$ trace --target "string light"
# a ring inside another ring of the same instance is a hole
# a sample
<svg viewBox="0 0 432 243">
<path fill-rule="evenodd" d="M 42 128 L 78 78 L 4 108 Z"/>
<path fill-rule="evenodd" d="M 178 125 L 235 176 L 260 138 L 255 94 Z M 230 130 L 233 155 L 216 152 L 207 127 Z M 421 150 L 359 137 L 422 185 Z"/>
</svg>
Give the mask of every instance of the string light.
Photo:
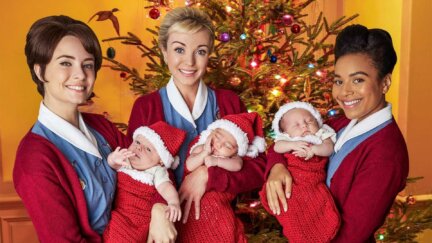
<svg viewBox="0 0 432 243">
<path fill-rule="evenodd" d="M 228 6 L 226 6 L 226 12 L 229 13 L 232 11 L 232 7 Z"/>
<path fill-rule="evenodd" d="M 277 97 L 280 96 L 281 92 L 278 88 L 273 89 L 271 92 L 273 95 L 273 96 Z"/>
<path fill-rule="evenodd" d="M 261 203 L 258 201 L 253 201 L 255 202 L 252 202 L 248 205 L 253 208 L 259 205 Z"/>
<path fill-rule="evenodd" d="M 277 80 L 281 79 L 281 75 L 277 74 L 273 77 Z"/>
<path fill-rule="evenodd" d="M 257 68 L 259 64 L 258 61 L 254 60 L 253 60 L 250 62 L 250 66 L 253 68 Z"/>
<path fill-rule="evenodd" d="M 282 78 L 281 77 L 280 82 L 282 85 L 286 83 L 288 80 L 286 78 Z"/>
</svg>

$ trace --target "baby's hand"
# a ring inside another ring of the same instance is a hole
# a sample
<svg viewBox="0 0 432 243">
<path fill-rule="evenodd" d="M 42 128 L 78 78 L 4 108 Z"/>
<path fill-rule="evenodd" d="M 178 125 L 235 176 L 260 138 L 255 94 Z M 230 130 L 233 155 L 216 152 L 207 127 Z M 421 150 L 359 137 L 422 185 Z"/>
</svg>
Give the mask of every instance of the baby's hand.
<svg viewBox="0 0 432 243">
<path fill-rule="evenodd" d="M 206 154 L 209 155 L 212 153 L 212 143 L 211 145 L 212 139 L 212 134 L 210 134 L 207 139 L 204 145 L 203 150 L 203 152 L 204 150 Z"/>
<path fill-rule="evenodd" d="M 292 147 L 293 152 L 298 151 L 304 151 L 308 149 L 309 149 L 309 143 L 302 141 L 293 141 L 291 145 Z"/>
<path fill-rule="evenodd" d="M 312 148 L 306 148 L 308 149 L 298 150 L 294 151 L 293 153 L 295 156 L 305 158 L 303 159 L 308 160 L 314 156 L 314 154 L 311 149 Z"/>
<path fill-rule="evenodd" d="M 136 155 L 133 152 L 129 151 L 125 148 L 121 149 L 122 148 L 118 147 L 108 156 L 108 163 L 110 167 L 116 170 L 120 169 L 123 166 L 129 166 L 129 162 L 128 164 L 127 159 L 128 158 Z"/>
<path fill-rule="evenodd" d="M 208 167 L 217 166 L 218 164 L 218 158 L 213 156 L 206 156 L 204 160 L 204 164 Z"/>
<path fill-rule="evenodd" d="M 169 221 L 174 222 L 178 221 L 181 219 L 181 215 L 182 215 L 179 203 L 169 203 L 166 209 L 166 217 Z"/>
</svg>

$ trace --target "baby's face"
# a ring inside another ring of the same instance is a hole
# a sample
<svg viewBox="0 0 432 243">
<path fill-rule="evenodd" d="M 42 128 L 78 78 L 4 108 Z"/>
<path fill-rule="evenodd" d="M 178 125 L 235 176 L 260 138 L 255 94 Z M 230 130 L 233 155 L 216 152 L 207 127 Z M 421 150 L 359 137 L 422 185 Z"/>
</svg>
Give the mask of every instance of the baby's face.
<svg viewBox="0 0 432 243">
<path fill-rule="evenodd" d="M 211 132 L 212 140 L 211 144 L 212 148 L 212 155 L 226 157 L 230 157 L 236 154 L 237 154 L 238 148 L 237 143 L 234 137 L 230 133 L 223 129 L 219 128 L 216 129 Z"/>
<path fill-rule="evenodd" d="M 128 150 L 134 152 L 135 156 L 129 158 L 130 163 L 132 167 L 137 170 L 145 170 L 160 164 L 161 162 L 160 157 L 158 153 L 152 143 L 143 136 L 139 134 L 130 146 L 129 146 Z"/>
<path fill-rule="evenodd" d="M 290 110 L 283 115 L 280 122 L 280 126 L 281 132 L 288 134 L 291 137 L 303 137 L 307 135 L 312 135 L 316 133 L 319 129 L 318 123 L 316 119 L 312 115 L 309 111 L 300 108 L 296 108 Z"/>
</svg>

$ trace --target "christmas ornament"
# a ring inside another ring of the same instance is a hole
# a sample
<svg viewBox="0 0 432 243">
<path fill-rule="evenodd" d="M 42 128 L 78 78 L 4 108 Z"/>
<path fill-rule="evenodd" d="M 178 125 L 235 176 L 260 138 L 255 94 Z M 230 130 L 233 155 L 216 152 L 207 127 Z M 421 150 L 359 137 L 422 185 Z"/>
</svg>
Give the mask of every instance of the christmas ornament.
<svg viewBox="0 0 432 243">
<path fill-rule="evenodd" d="M 257 47 L 258 50 L 261 51 L 263 50 L 264 46 L 262 44 L 258 44 Z"/>
<path fill-rule="evenodd" d="M 103 21 L 109 19 L 112 23 L 114 28 L 115 28 L 117 35 L 121 35 L 119 33 L 120 29 L 118 20 L 114 13 L 115 12 L 119 11 L 119 9 L 115 8 L 111 9 L 113 10 L 107 11 L 100 11 L 94 14 L 88 21 L 89 23 L 94 17 L 98 16 L 99 17 L 95 20 L 98 21 Z"/>
<path fill-rule="evenodd" d="M 237 86 L 241 83 L 241 79 L 237 76 L 234 76 L 229 79 L 229 83 L 233 86 Z"/>
<path fill-rule="evenodd" d="M 149 16 L 153 19 L 158 19 L 160 16 L 160 12 L 157 8 L 153 7 L 149 12 Z"/>
<path fill-rule="evenodd" d="M 225 32 L 221 33 L 219 36 L 219 40 L 223 42 L 227 42 L 230 41 L 231 38 L 229 33 Z"/>
<path fill-rule="evenodd" d="M 409 195 L 406 199 L 407 204 L 410 205 L 414 205 L 416 202 L 416 200 L 413 195 Z"/>
<path fill-rule="evenodd" d="M 247 37 L 248 36 L 244 33 L 240 35 L 240 39 L 243 40 L 245 40 Z"/>
<path fill-rule="evenodd" d="M 120 75 L 121 78 L 126 78 L 127 74 L 126 72 L 121 72 Z"/>
<path fill-rule="evenodd" d="M 292 33 L 297 34 L 299 33 L 301 29 L 300 26 L 301 25 L 295 24 L 293 26 L 292 24 L 291 31 Z"/>
<path fill-rule="evenodd" d="M 289 14 L 286 14 L 282 16 L 282 23 L 286 25 L 286 26 L 290 26 L 292 24 L 294 20 L 293 16 Z"/>
<path fill-rule="evenodd" d="M 116 52 L 114 48 L 112 47 L 110 47 L 108 48 L 106 53 L 108 58 L 113 59 L 115 58 Z"/>
<path fill-rule="evenodd" d="M 277 57 L 273 55 L 271 55 L 270 58 L 270 62 L 272 63 L 276 63 L 277 61 Z"/>
</svg>

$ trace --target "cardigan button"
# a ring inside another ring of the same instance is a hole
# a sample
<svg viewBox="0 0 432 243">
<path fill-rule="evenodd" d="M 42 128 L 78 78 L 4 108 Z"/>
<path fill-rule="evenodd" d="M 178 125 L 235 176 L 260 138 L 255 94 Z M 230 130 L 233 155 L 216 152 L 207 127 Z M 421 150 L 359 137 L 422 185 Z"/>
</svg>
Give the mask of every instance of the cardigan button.
<svg viewBox="0 0 432 243">
<path fill-rule="evenodd" d="M 103 162 L 99 159 L 97 159 L 95 163 L 97 165 L 95 166 L 100 166 L 102 163 Z"/>
</svg>

